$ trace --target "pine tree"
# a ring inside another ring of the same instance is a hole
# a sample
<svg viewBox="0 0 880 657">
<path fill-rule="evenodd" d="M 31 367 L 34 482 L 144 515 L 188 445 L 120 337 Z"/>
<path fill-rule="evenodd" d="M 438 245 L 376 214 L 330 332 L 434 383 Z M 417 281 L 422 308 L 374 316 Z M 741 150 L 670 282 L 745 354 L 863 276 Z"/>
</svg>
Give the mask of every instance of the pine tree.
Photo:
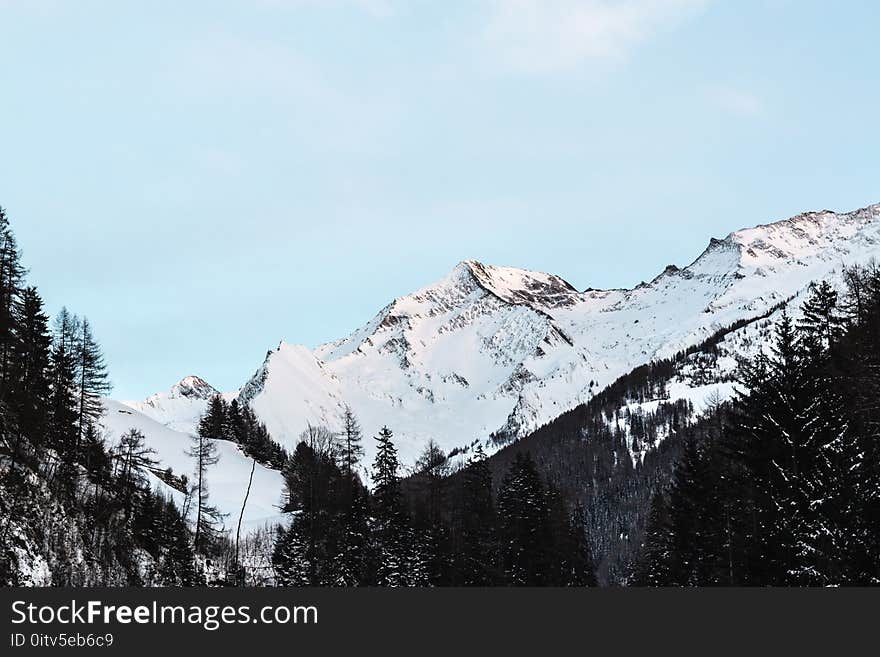
<svg viewBox="0 0 880 657">
<path fill-rule="evenodd" d="M 337 462 L 335 447 L 335 435 L 324 427 L 310 426 L 303 433 L 299 444 L 282 471 L 287 499 L 284 510 L 294 514 L 290 526 L 279 535 L 273 560 L 279 582 L 289 585 L 337 585 L 343 576 L 338 569 L 345 565 L 340 559 L 345 550 L 346 528 L 342 519 L 349 506 L 344 502 L 347 489 L 343 481 L 344 477 Z"/>
<path fill-rule="evenodd" d="M 99 421 L 104 412 L 102 397 L 106 396 L 111 389 L 106 366 L 102 352 L 92 333 L 88 319 L 84 318 L 81 323 L 79 340 L 76 345 L 77 350 L 78 388 L 78 413 L 77 422 L 78 428 L 77 447 L 81 442 L 88 426 L 95 424 Z"/>
<path fill-rule="evenodd" d="M 216 416 L 212 424 L 211 415 L 215 406 L 215 401 L 220 397 L 215 397 L 206 416 L 201 420 L 198 434 L 192 438 L 191 446 L 187 453 L 194 461 L 194 490 L 196 506 L 196 516 L 194 534 L 194 546 L 196 551 L 204 554 L 210 550 L 218 534 L 218 524 L 222 521 L 222 516 L 215 507 L 208 503 L 209 497 L 207 478 L 209 468 L 219 462 L 219 457 L 215 441 L 214 434 L 210 433 L 215 427 Z"/>
<path fill-rule="evenodd" d="M 338 586 L 355 586 L 370 584 L 368 494 L 361 482 L 356 482 L 353 493 L 348 495 L 348 504 L 339 520 L 339 548 L 332 568 L 335 578 L 334 584 Z"/>
<path fill-rule="evenodd" d="M 839 310 L 838 293 L 826 280 L 818 284 L 812 283 L 809 288 L 810 296 L 802 307 L 803 316 L 798 323 L 798 327 L 807 337 L 810 341 L 824 347 L 828 347 L 834 344 L 840 337 L 844 331 L 846 320 Z"/>
<path fill-rule="evenodd" d="M 220 395 L 216 395 L 211 398 L 206 412 L 199 421 L 198 434 L 212 440 L 225 440 L 230 439 L 228 417 L 229 407 L 226 401 Z"/>
<path fill-rule="evenodd" d="M 49 319 L 43 310 L 43 302 L 35 288 L 27 287 L 23 291 L 15 313 L 16 336 L 12 378 L 15 384 L 10 392 L 11 405 L 19 419 L 18 425 L 22 435 L 28 439 L 33 446 L 40 447 L 45 443 L 50 411 L 50 357 L 52 340 L 49 330 Z"/>
<path fill-rule="evenodd" d="M 808 500 L 797 485 L 800 475 L 811 459 L 805 447 L 809 416 L 805 409 L 812 403 L 806 383 L 804 359 L 792 321 L 785 313 L 777 326 L 771 357 L 758 356 L 759 368 L 746 371 L 744 382 L 750 394 L 741 400 L 737 423 L 743 435 L 731 441 L 744 460 L 752 482 L 755 520 L 754 543 L 750 551 L 752 562 L 748 569 L 759 583 L 785 585 L 795 583 L 790 575 L 798 550 L 798 531 Z"/>
<path fill-rule="evenodd" d="M 160 520 L 163 554 L 158 574 L 163 586 L 192 586 L 197 583 L 197 579 L 194 562 L 195 557 L 191 542 L 191 538 L 184 519 L 172 499 L 165 499 L 163 505 Z"/>
<path fill-rule="evenodd" d="M 122 507 L 126 517 L 130 515 L 137 494 L 148 482 L 147 473 L 157 465 L 154 450 L 146 445 L 146 439 L 143 433 L 136 429 L 131 429 L 120 437 L 119 441 L 114 450 L 114 457 L 116 461 L 116 474 Z"/>
<path fill-rule="evenodd" d="M 506 584 L 525 586 L 545 585 L 549 577 L 547 558 L 544 541 L 546 537 L 547 509 L 543 485 L 531 455 L 520 452 L 516 456 L 512 466 L 504 478 L 498 496 L 501 548 L 501 558 Z"/>
<path fill-rule="evenodd" d="M 380 586 L 406 586 L 412 582 L 414 539 L 403 506 L 399 475 L 399 462 L 391 430 L 384 426 L 376 438 L 377 450 L 373 466 L 372 478 L 374 485 L 373 493 L 375 522 L 372 533 L 374 555 L 375 583 Z"/>
<path fill-rule="evenodd" d="M 343 414 L 342 421 L 343 427 L 341 436 L 342 440 L 342 468 L 350 482 L 353 482 L 361 459 L 365 453 L 362 446 L 362 434 L 359 422 L 350 407 L 346 406 Z"/>
<path fill-rule="evenodd" d="M 497 528 L 497 521 L 492 492 L 492 476 L 482 446 L 478 446 L 462 475 L 463 480 L 458 505 L 458 524 L 460 528 L 460 545 L 456 558 L 456 567 L 461 584 L 471 586 L 489 586 L 501 581 L 498 560 L 498 547 L 495 535 Z"/>
<path fill-rule="evenodd" d="M 50 444 L 59 454 L 64 470 L 70 471 L 76 456 L 75 449 L 78 432 L 77 421 L 78 417 L 77 390 L 78 381 L 77 370 L 78 338 L 80 334 L 80 325 L 78 319 L 68 312 L 66 308 L 62 308 L 54 323 L 51 359 L 51 411 Z"/>
<path fill-rule="evenodd" d="M 384 426 L 375 439 L 377 443 L 377 451 L 373 466 L 373 474 L 375 506 L 377 514 L 390 518 L 396 516 L 401 513 L 401 500 L 400 483 L 398 473 L 400 467 L 396 448 L 393 442 L 393 432 Z"/>
<path fill-rule="evenodd" d="M 414 475 L 411 479 L 415 489 L 410 497 L 415 497 L 415 509 L 412 519 L 412 527 L 421 538 L 420 553 L 425 560 L 426 576 L 432 585 L 441 585 L 448 582 L 451 576 L 451 552 L 449 532 L 446 523 L 446 512 L 448 505 L 446 479 L 451 471 L 448 458 L 445 453 L 434 440 L 430 439 L 417 459 L 414 468 Z"/>
<path fill-rule="evenodd" d="M 6 401 L 10 388 L 11 370 L 16 343 L 16 326 L 15 307 L 20 294 L 25 272 L 20 260 L 20 255 L 16 241 L 4 209 L 0 206 L 0 401 Z"/>
<path fill-rule="evenodd" d="M 715 579 L 717 572 L 716 565 L 717 545 L 720 538 L 716 515 L 705 510 L 713 505 L 714 488 L 718 482 L 712 476 L 706 451 L 692 437 L 685 442 L 682 456 L 676 469 L 673 484 L 670 491 L 669 521 L 675 532 L 671 547 L 672 559 L 667 564 L 671 584 L 681 586 L 704 586 L 717 583 Z"/>
<path fill-rule="evenodd" d="M 650 513 L 642 549 L 641 560 L 635 583 L 640 586 L 670 586 L 673 582 L 670 566 L 673 560 L 673 532 L 668 510 L 668 503 L 662 491 L 657 490 L 652 498 Z"/>
<path fill-rule="evenodd" d="M 848 421 L 850 442 L 844 444 L 844 449 L 855 452 L 852 466 L 841 471 L 845 474 L 846 488 L 852 492 L 848 495 L 846 557 L 845 582 L 851 584 L 880 583 L 880 403 L 880 291 L 880 267 L 873 264 L 866 267 L 847 268 L 846 273 L 848 291 L 843 305 L 851 325 L 849 332 L 838 346 L 834 365 L 838 382 L 843 383 L 841 398 L 844 403 L 844 414 Z"/>
</svg>

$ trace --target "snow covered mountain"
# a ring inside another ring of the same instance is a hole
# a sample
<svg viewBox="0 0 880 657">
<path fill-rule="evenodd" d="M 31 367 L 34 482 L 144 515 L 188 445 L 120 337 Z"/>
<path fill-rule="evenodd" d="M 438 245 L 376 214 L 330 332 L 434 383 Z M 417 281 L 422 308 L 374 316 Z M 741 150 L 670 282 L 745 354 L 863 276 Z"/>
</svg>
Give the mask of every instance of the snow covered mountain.
<svg viewBox="0 0 880 657">
<path fill-rule="evenodd" d="M 880 204 L 848 213 L 808 212 L 786 220 L 735 232 L 722 239 L 712 239 L 702 254 L 684 268 L 671 265 L 651 281 L 630 289 L 580 291 L 556 275 L 463 261 L 438 282 L 390 303 L 365 325 L 344 338 L 313 349 L 281 342 L 241 390 L 224 395 L 251 405 L 276 440 L 291 449 L 308 423 L 338 427 L 341 413 L 348 404 L 358 416 L 368 437 L 385 425 L 393 428 L 403 463 L 411 463 L 428 440 L 433 438 L 445 451 L 467 451 L 479 441 L 490 451 L 531 431 L 590 398 L 620 376 L 649 361 L 673 355 L 736 322 L 768 314 L 777 306 L 800 303 L 811 280 L 839 280 L 843 267 L 880 256 Z M 168 429 L 190 434 L 214 389 L 198 377 L 188 377 L 170 391 L 127 406 Z M 717 368 L 733 369 L 736 354 L 759 348 L 766 333 L 749 324 L 727 338 Z M 676 386 L 676 394 L 700 400 L 710 392 L 730 393 L 732 386 L 714 384 L 697 390 L 694 384 Z M 372 458 L 372 440 L 366 440 L 367 462 Z"/>
<path fill-rule="evenodd" d="M 711 240 L 704 252 L 686 268 L 670 266 L 653 280 L 630 289 L 580 291 L 557 276 L 465 260 L 439 282 L 395 300 L 349 337 L 311 349 L 282 342 L 241 391 L 241 400 L 251 404 L 276 439 L 290 446 L 308 422 L 337 426 L 344 404 L 351 405 L 369 434 L 386 424 L 394 429 L 404 461 L 411 461 L 430 437 L 447 450 L 470 447 L 476 441 L 501 442 L 522 436 L 590 397 L 618 377 L 649 360 L 672 355 L 736 321 L 761 315 L 776 305 L 803 292 L 811 281 L 838 276 L 844 266 L 880 255 L 880 204 L 850 213 L 812 212 Z"/>
<path fill-rule="evenodd" d="M 177 383 L 168 391 L 154 394 L 142 402 L 126 402 L 126 404 L 139 411 L 148 417 L 174 430 L 186 433 L 194 433 L 197 427 L 199 419 L 204 413 L 211 398 L 221 393 L 212 386 L 199 377 L 190 375 L 186 377 Z"/>
</svg>

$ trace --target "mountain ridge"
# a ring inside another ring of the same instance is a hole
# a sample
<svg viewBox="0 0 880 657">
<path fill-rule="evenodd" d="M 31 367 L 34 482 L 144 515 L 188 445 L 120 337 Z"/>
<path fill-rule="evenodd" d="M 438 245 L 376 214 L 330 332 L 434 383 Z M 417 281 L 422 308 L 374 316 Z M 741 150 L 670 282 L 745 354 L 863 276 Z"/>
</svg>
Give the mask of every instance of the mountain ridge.
<svg viewBox="0 0 880 657">
<path fill-rule="evenodd" d="M 487 450 L 524 435 L 585 400 L 636 366 L 695 345 L 722 327 L 759 314 L 802 292 L 811 280 L 840 274 L 840 265 L 857 263 L 880 253 L 880 203 L 849 212 L 818 211 L 731 232 L 724 239 L 712 238 L 701 254 L 687 266 L 670 265 L 649 282 L 627 289 L 579 289 L 555 274 L 461 260 L 445 277 L 408 295 L 395 298 L 366 323 L 347 336 L 311 349 L 282 341 L 240 390 L 225 395 L 251 405 L 279 443 L 292 446 L 307 423 L 336 426 L 343 409 L 351 405 L 370 435 L 386 424 L 397 430 L 404 462 L 411 462 L 427 439 L 436 439 L 445 450 L 466 450 L 480 442 Z"/>
</svg>

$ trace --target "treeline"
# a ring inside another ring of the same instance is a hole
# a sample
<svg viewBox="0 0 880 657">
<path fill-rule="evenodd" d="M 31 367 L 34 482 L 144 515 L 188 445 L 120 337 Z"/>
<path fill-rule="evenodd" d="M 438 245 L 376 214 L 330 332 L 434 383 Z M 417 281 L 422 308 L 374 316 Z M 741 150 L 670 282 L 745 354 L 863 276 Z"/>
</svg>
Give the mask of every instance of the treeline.
<svg viewBox="0 0 880 657">
<path fill-rule="evenodd" d="M 821 586 L 880 584 L 880 310 L 880 270 L 873 266 L 846 270 L 847 291 L 841 299 L 829 283 L 814 285 L 797 323 L 785 314 L 776 329 L 771 353 L 760 353 L 743 368 L 742 383 L 747 392 L 713 414 L 714 429 L 699 440 L 687 440 L 671 486 L 655 495 L 636 583 L 661 586 L 738 585 Z"/>
<path fill-rule="evenodd" d="M 101 398 L 111 390 L 104 359 L 87 318 L 80 319 L 63 308 L 51 324 L 37 289 L 28 285 L 19 250 L 6 213 L 0 208 L 0 584 L 105 585 L 156 583 L 174 585 L 195 583 L 193 554 L 184 520 L 174 503 L 150 490 L 145 469 L 155 465 L 138 432 L 129 432 L 113 446 L 106 446 L 99 423 L 103 411 Z"/>
<path fill-rule="evenodd" d="M 206 413 L 200 421 L 199 434 L 217 440 L 224 440 L 236 443 L 246 456 L 271 469 L 279 470 L 283 468 L 289 457 L 287 451 L 272 439 L 264 423 L 260 422 L 250 407 L 246 405 L 240 405 L 236 399 L 229 403 L 218 394 L 211 399 Z"/>
<path fill-rule="evenodd" d="M 558 491 L 541 477 L 533 460 L 524 454 L 514 463 L 501 482 L 496 500 L 492 476 L 481 451 L 453 478 L 447 456 L 434 443 L 429 443 L 410 476 L 403 479 L 391 430 L 384 428 L 376 438 L 377 450 L 371 473 L 373 488 L 368 491 L 356 473 L 361 452 L 361 433 L 353 414 L 347 412 L 341 435 L 313 426 L 307 430 L 283 472 L 286 484 L 286 511 L 291 512 L 291 524 L 279 532 L 273 558 L 278 585 L 346 586 L 369 585 L 379 586 L 530 585 L 584 586 L 594 584 L 593 566 L 582 521 L 583 511 L 568 509 Z"/>
</svg>

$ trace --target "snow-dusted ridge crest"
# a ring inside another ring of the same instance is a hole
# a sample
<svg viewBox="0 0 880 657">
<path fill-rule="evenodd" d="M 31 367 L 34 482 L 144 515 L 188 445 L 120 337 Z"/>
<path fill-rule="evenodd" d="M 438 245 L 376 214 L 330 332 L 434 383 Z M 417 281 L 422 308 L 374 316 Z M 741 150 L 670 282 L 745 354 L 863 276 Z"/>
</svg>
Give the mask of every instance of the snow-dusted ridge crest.
<svg viewBox="0 0 880 657">
<path fill-rule="evenodd" d="M 654 279 L 630 289 L 579 290 L 557 275 L 464 260 L 439 281 L 391 302 L 364 325 L 346 337 L 312 349 L 281 341 L 239 392 L 226 395 L 251 406 L 277 440 L 291 448 L 309 422 L 337 427 L 345 405 L 353 408 L 369 436 L 385 425 L 393 428 L 404 462 L 412 462 L 427 440 L 434 439 L 446 450 L 465 449 L 480 441 L 491 450 L 504 441 L 522 436 L 593 396 L 618 377 L 655 358 L 666 357 L 698 343 L 721 328 L 764 313 L 783 302 L 799 303 L 811 280 L 838 279 L 844 266 L 880 257 L 880 204 L 847 213 L 807 212 L 788 219 L 732 232 L 723 239 L 713 238 L 699 256 L 686 267 L 669 266 Z M 192 418 L 163 417 L 162 424 L 187 424 Z M 158 404 L 171 413 L 167 399 Z"/>
</svg>

